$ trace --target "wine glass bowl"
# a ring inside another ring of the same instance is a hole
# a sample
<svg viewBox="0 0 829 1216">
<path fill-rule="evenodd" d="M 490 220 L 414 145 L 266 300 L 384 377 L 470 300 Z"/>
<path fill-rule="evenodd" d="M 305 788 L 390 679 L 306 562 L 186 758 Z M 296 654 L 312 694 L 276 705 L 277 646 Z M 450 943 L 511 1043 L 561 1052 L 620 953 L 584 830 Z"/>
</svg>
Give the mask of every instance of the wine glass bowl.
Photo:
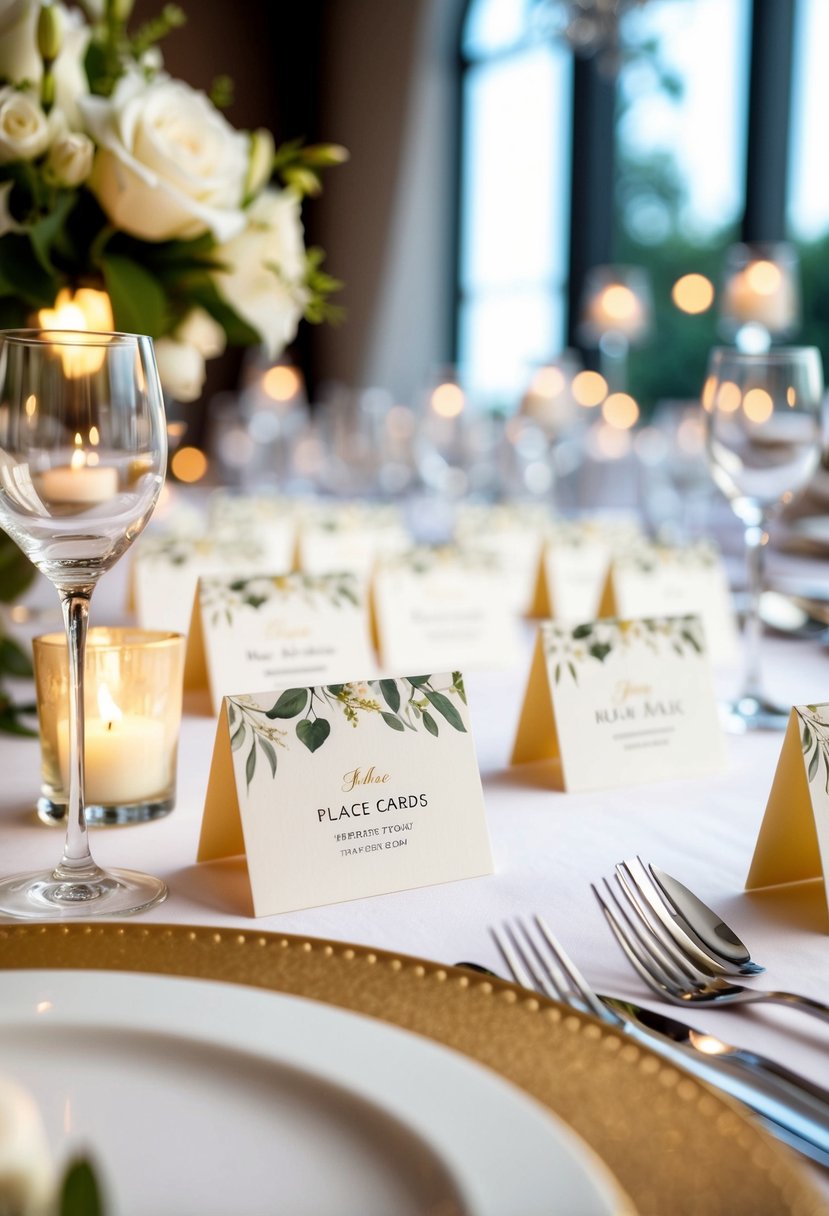
<svg viewBox="0 0 829 1216">
<path fill-rule="evenodd" d="M 763 551 L 768 539 L 767 526 L 771 516 L 803 489 L 817 469 L 821 453 L 823 376 L 820 354 L 814 347 L 779 347 L 760 353 L 747 353 L 734 348 L 718 347 L 711 352 L 701 400 L 707 417 L 706 448 L 710 473 L 744 526 L 748 568 L 749 603 L 745 627 L 746 669 L 743 693 L 730 708 L 729 724 L 735 729 L 777 728 L 785 725 L 789 710 L 767 702 L 761 686 L 759 658 L 760 623 L 759 600 L 762 589 Z"/>
<path fill-rule="evenodd" d="M 150 339 L 139 335 L 48 330 L 0 331 L 0 525 L 56 587 L 62 605 L 70 662 L 68 721 L 70 763 L 66 843 L 63 858 L 54 870 L 0 879 L 0 914 L 33 919 L 129 914 L 164 899 L 166 888 L 160 880 L 125 870 L 102 871 L 90 856 L 84 810 L 84 656 L 90 596 L 100 577 L 117 562 L 150 519 L 165 478 L 167 443 L 163 398 Z"/>
</svg>

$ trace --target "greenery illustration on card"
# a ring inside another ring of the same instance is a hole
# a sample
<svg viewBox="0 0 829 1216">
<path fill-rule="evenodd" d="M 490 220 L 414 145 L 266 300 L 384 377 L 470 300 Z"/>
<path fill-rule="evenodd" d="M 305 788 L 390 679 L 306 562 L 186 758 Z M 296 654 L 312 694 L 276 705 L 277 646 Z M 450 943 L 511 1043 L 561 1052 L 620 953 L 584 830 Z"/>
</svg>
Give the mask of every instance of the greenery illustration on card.
<svg viewBox="0 0 829 1216">
<path fill-rule="evenodd" d="M 812 703 L 792 708 L 746 883 L 748 889 L 762 888 L 821 879 L 824 902 L 829 914 L 829 703 Z M 829 931 L 829 916 L 825 924 Z"/>
<path fill-rule="evenodd" d="M 290 574 L 241 577 L 230 580 L 205 576 L 200 581 L 200 610 L 216 624 L 221 618 L 229 627 L 233 626 L 236 615 L 241 609 L 257 612 L 278 602 L 285 602 L 296 599 L 313 611 L 323 603 L 335 608 L 347 606 L 360 608 L 362 599 L 356 577 L 349 572 L 326 575 Z"/>
<path fill-rule="evenodd" d="M 655 655 L 668 648 L 675 654 L 681 657 L 689 652 L 699 656 L 705 654 L 705 640 L 699 620 L 695 615 L 671 618 L 644 618 L 636 620 L 600 620 L 573 626 L 545 621 L 541 626 L 544 649 L 555 685 L 568 676 L 578 684 L 580 667 L 592 662 L 603 663 L 614 652 L 625 652 L 642 646 Z"/>
<path fill-rule="evenodd" d="M 271 703 L 259 696 L 226 697 L 231 750 L 245 752 L 245 778 L 248 789 L 263 759 L 273 778 L 277 774 L 278 748 L 286 751 L 297 742 L 312 753 L 323 747 L 330 735 L 333 721 L 342 719 L 356 730 L 366 715 L 378 716 L 390 730 L 400 733 L 422 730 L 434 737 L 440 736 L 441 725 L 464 733 L 467 729 L 457 703 L 467 704 L 462 674 L 454 671 L 448 684 L 442 678 L 437 688 L 433 682 L 438 678 L 430 675 L 285 690 Z"/>
</svg>

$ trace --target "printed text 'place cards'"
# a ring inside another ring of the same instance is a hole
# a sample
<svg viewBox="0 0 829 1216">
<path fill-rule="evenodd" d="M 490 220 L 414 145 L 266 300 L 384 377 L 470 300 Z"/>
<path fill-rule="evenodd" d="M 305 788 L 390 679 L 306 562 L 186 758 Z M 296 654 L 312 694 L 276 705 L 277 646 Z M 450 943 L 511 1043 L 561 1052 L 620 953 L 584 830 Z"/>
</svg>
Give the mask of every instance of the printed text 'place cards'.
<svg viewBox="0 0 829 1216">
<path fill-rule="evenodd" d="M 353 574 L 311 576 L 297 573 L 273 576 L 210 577 L 199 580 L 188 639 L 185 667 L 185 687 L 192 688 L 209 687 L 213 712 L 217 712 L 222 697 L 241 687 L 256 688 L 343 681 L 359 673 L 367 674 L 377 670 L 371 642 L 367 602 L 363 586 Z"/>
<path fill-rule="evenodd" d="M 793 707 L 791 713 L 768 802 L 761 825 L 746 885 L 747 890 L 822 878 L 829 908 L 829 703 Z"/>
<path fill-rule="evenodd" d="M 198 852 L 199 861 L 245 854 L 254 914 L 267 915 L 492 873 L 492 863 L 481 788 L 461 674 L 455 673 L 303 688 L 225 698 L 220 712 Z"/>
<path fill-rule="evenodd" d="M 455 663 L 466 669 L 497 669 L 511 666 L 519 660 L 518 626 L 513 604 L 504 592 L 505 581 L 496 557 L 483 551 L 452 547 L 423 547 L 378 564 L 373 583 L 374 620 L 383 668 L 389 671 L 442 669 Z"/>
<path fill-rule="evenodd" d="M 733 658 L 737 647 L 737 631 L 726 573 L 718 552 L 713 546 L 705 542 L 685 547 L 672 547 L 641 543 L 614 558 L 604 587 L 599 616 L 631 618 L 647 615 L 664 616 L 685 613 L 698 614 L 702 621 L 712 662 L 725 661 Z"/>
<path fill-rule="evenodd" d="M 602 620 L 575 627 L 548 621 L 541 624 L 514 750 L 513 763 L 545 759 L 555 760 L 556 785 L 570 791 L 634 784 L 652 780 L 692 776 L 718 771 L 723 764 L 723 746 L 702 629 L 696 616 L 634 620 Z"/>
</svg>

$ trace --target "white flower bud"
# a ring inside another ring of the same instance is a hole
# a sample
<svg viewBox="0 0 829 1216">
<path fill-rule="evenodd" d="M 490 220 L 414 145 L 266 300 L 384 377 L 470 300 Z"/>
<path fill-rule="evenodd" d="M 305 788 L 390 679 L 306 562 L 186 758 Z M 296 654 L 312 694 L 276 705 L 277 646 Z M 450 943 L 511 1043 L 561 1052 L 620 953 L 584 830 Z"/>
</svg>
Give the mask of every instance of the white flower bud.
<svg viewBox="0 0 829 1216">
<path fill-rule="evenodd" d="M 94 145 L 89 137 L 82 133 L 66 132 L 57 138 L 50 148 L 47 160 L 47 169 L 50 177 L 57 185 L 72 188 L 77 187 L 86 180 L 91 170 L 94 156 Z"/>
<path fill-rule="evenodd" d="M 155 356 L 160 379 L 164 390 L 176 401 L 184 403 L 196 400 L 201 393 L 205 378 L 205 359 L 194 345 L 168 337 L 162 337 L 154 341 Z"/>
<path fill-rule="evenodd" d="M 250 139 L 248 167 L 245 185 L 245 197 L 250 198 L 257 194 L 269 181 L 271 176 L 275 151 L 275 143 L 272 135 L 267 129 L 261 128 L 251 133 Z"/>
<path fill-rule="evenodd" d="M 175 332 L 175 339 L 195 347 L 205 360 L 220 356 L 226 348 L 226 335 L 223 328 L 206 310 L 197 307 L 190 310 Z"/>
</svg>

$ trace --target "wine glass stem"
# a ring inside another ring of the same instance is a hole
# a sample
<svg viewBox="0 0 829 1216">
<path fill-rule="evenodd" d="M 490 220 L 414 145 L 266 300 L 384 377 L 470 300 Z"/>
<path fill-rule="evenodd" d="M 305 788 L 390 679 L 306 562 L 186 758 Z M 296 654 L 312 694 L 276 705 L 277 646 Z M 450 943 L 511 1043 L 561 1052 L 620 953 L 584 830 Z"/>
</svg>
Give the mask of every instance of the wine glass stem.
<svg viewBox="0 0 829 1216">
<path fill-rule="evenodd" d="M 69 775 L 67 830 L 62 862 L 55 872 L 58 877 L 74 880 L 95 877 L 99 872 L 90 853 L 84 807 L 84 721 L 84 665 L 90 596 L 90 590 L 61 592 L 61 603 L 68 643 L 69 663 L 69 690 L 70 696 L 68 726 L 69 758 Z"/>
<path fill-rule="evenodd" d="M 765 518 L 760 514 L 755 522 L 748 524 L 745 529 L 745 540 L 747 564 L 747 580 L 748 602 L 744 630 L 744 642 L 745 664 L 742 696 L 759 700 L 763 697 L 761 675 L 760 655 L 762 628 L 760 609 L 760 600 L 763 588 L 765 548 L 768 538 Z"/>
</svg>

